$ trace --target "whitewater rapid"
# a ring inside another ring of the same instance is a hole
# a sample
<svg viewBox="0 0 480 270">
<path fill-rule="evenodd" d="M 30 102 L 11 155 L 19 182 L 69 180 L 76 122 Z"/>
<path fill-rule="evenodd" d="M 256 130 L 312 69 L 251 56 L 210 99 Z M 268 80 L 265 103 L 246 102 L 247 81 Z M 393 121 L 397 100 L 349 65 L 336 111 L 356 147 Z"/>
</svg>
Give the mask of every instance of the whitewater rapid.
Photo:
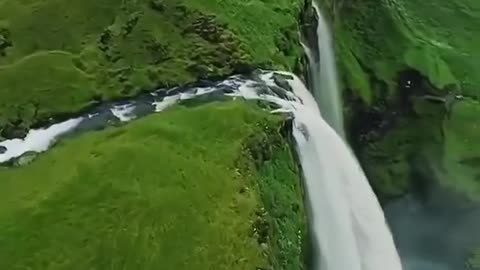
<svg viewBox="0 0 480 270">
<path fill-rule="evenodd" d="M 42 129 L 31 131 L 25 139 L 16 139 L 0 142 L 0 146 L 6 147 L 6 151 L 0 155 L 0 162 L 15 158 L 29 151 L 44 152 L 63 135 L 79 129 L 95 129 L 104 128 L 111 124 L 112 118 L 116 118 L 119 123 L 127 122 L 141 117 L 139 108 L 149 108 L 149 113 L 159 112 L 181 101 L 212 95 L 211 97 L 222 96 L 252 100 L 260 100 L 276 104 L 278 108 L 273 113 L 285 113 L 293 115 L 294 119 L 292 128 L 306 186 L 306 194 L 309 201 L 311 230 L 314 246 L 315 270 L 401 270 L 401 264 L 381 208 L 362 170 L 350 149 L 339 134 L 322 118 L 320 110 L 315 100 L 299 78 L 292 74 L 283 72 L 261 72 L 255 79 L 239 76 L 234 76 L 211 86 L 179 90 L 159 91 L 137 100 L 121 104 L 114 104 L 104 109 Z M 283 88 L 275 80 L 275 76 L 282 76 L 288 83 L 293 93 Z M 108 119 L 99 123 L 97 119 Z"/>
</svg>

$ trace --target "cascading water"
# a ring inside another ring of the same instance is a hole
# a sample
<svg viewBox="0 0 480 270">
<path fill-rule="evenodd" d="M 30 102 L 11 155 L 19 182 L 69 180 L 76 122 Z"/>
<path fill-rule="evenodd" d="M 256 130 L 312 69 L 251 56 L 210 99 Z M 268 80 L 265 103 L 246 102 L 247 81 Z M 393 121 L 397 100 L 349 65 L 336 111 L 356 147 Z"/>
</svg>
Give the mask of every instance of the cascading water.
<svg viewBox="0 0 480 270">
<path fill-rule="evenodd" d="M 340 136 L 322 119 L 316 103 L 312 96 L 298 78 L 289 81 L 294 92 L 301 102 L 289 102 L 294 116 L 294 128 L 293 132 L 297 145 L 297 151 L 300 158 L 310 203 L 312 223 L 312 233 L 317 249 L 316 260 L 314 268 L 324 270 L 401 270 L 402 266 L 391 234 L 379 203 L 369 184 L 367 179 L 354 155 Z M 285 104 L 278 102 L 282 106 L 286 108 Z"/>
<path fill-rule="evenodd" d="M 370 186 L 366 177 L 354 155 L 342 139 L 345 135 L 343 124 L 342 104 L 338 84 L 334 51 L 329 27 L 317 4 L 313 1 L 313 6 L 318 18 L 317 28 L 319 60 L 317 62 L 310 48 L 304 46 L 310 65 L 313 93 L 321 113 L 318 112 L 317 106 L 312 106 L 312 101 L 308 101 L 309 106 L 300 107 L 294 112 L 296 126 L 294 133 L 306 183 L 312 211 L 314 241 L 319 249 L 315 269 L 328 270 L 401 270 L 402 266 L 383 212 L 375 195 Z M 314 99 L 302 85 L 296 85 L 294 92 L 305 101 Z"/>
<path fill-rule="evenodd" d="M 85 130 L 97 129 L 108 126 L 111 116 L 123 122 L 130 121 L 143 115 L 147 112 L 161 111 L 178 102 L 208 95 L 237 97 L 267 101 L 279 105 L 277 112 L 290 113 L 294 116 L 293 132 L 306 184 L 306 190 L 309 203 L 311 224 L 314 246 L 315 270 L 402 270 L 401 264 L 381 208 L 361 168 L 347 145 L 334 129 L 327 124 L 321 116 L 317 103 L 301 81 L 293 74 L 279 72 L 279 76 L 284 76 L 294 93 L 289 92 L 276 83 L 272 72 L 265 72 L 253 80 L 236 76 L 208 87 L 187 89 L 182 92 L 176 89 L 169 91 L 158 91 L 126 104 L 99 109 L 93 113 L 33 132 L 25 140 L 17 139 L 0 142 L 0 146 L 6 149 L 0 155 L 0 163 L 20 156 L 27 151 L 45 152 L 49 146 L 63 134 L 72 132 L 76 129 Z"/>
<path fill-rule="evenodd" d="M 331 35 L 327 22 L 317 4 L 313 0 L 313 6 L 318 18 L 317 35 L 318 39 L 317 43 L 317 47 L 319 54 L 318 62 L 309 48 L 304 45 L 305 50 L 309 61 L 312 78 L 312 90 L 316 101 L 321 109 L 322 116 L 335 131 L 343 138 L 345 134 L 343 123 L 342 103 L 338 84 L 335 57 Z"/>
</svg>

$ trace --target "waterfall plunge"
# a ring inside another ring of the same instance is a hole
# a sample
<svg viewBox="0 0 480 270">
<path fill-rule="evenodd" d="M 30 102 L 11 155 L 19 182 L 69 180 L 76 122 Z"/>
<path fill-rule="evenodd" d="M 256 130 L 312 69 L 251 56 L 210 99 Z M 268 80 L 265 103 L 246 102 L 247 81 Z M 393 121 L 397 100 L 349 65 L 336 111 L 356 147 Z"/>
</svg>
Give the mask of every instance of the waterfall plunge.
<svg viewBox="0 0 480 270">
<path fill-rule="evenodd" d="M 172 91 L 172 95 L 159 98 L 156 94 L 144 99 L 156 111 L 165 109 L 178 102 L 206 95 L 219 93 L 227 96 L 268 101 L 279 105 L 277 112 L 287 112 L 293 114 L 294 118 L 293 132 L 305 179 L 307 196 L 309 200 L 311 226 L 314 244 L 315 270 L 401 270 L 400 262 L 390 233 L 385 221 L 382 210 L 361 168 L 345 142 L 322 118 L 317 103 L 301 81 L 291 73 L 278 72 L 292 79 L 287 80 L 294 93 L 283 90 L 278 90 L 280 86 L 275 84 L 272 71 L 262 74 L 257 81 L 234 76 L 211 87 L 187 89 L 184 94 Z M 62 134 L 79 126 L 84 126 L 105 114 L 115 116 L 121 121 L 129 121 L 137 117 L 136 106 L 140 106 L 139 101 L 120 107 L 127 108 L 128 117 L 124 116 L 118 106 L 81 117 L 37 131 L 32 131 L 25 140 L 15 139 L 1 142 L 0 146 L 6 147 L 7 151 L 0 155 L 0 162 L 18 156 L 27 151 L 44 152 Z"/>
<path fill-rule="evenodd" d="M 322 118 L 316 101 L 300 80 L 292 74 L 283 73 L 294 77 L 289 82 L 297 98 L 288 101 L 272 95 L 257 93 L 254 88 L 247 84 L 239 88 L 239 92 L 233 95 L 239 95 L 247 99 L 258 99 L 273 102 L 281 107 L 280 112 L 291 112 L 294 116 L 293 132 L 305 180 L 307 196 L 309 200 L 311 225 L 314 244 L 314 270 L 401 270 L 402 266 L 390 231 L 387 224 L 381 207 L 366 177 L 354 155 L 348 146 L 333 128 Z M 268 76 L 262 76 L 269 85 Z"/>
<path fill-rule="evenodd" d="M 297 107 L 295 113 L 295 122 L 294 133 L 306 183 L 308 196 L 311 206 L 312 230 L 316 252 L 314 270 L 402 270 L 401 262 L 381 207 L 364 173 L 354 155 L 343 140 L 344 136 L 342 105 L 338 84 L 334 50 L 328 25 L 315 1 L 313 5 L 318 18 L 317 36 L 318 40 L 319 62 L 308 47 L 304 46 L 309 61 L 312 78 L 313 93 L 317 103 L 301 83 L 295 83 L 294 93 L 302 99 L 305 106 Z"/>
<path fill-rule="evenodd" d="M 334 50 L 333 47 L 333 43 L 327 21 L 322 14 L 320 9 L 317 4 L 313 0 L 313 6 L 318 19 L 317 34 L 317 49 L 319 53 L 319 61 L 316 60 L 312 52 L 308 47 L 304 45 L 304 48 L 309 61 L 310 70 L 312 77 L 312 91 L 316 101 L 321 109 L 322 116 L 329 125 L 344 139 L 345 133 L 343 123 L 343 117 L 341 97 L 338 84 Z"/>
</svg>

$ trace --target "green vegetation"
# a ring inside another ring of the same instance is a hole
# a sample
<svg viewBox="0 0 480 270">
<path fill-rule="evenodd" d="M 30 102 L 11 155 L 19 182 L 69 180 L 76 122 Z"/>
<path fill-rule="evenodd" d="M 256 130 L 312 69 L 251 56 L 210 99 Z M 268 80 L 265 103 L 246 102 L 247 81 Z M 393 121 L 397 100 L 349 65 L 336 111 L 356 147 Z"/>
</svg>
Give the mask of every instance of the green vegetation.
<svg viewBox="0 0 480 270">
<path fill-rule="evenodd" d="M 480 146 L 477 141 L 480 135 L 480 124 L 478 120 L 480 113 L 480 101 L 469 99 L 463 101 L 457 103 L 453 106 L 451 116 L 444 121 L 444 153 L 443 164 L 446 169 L 446 174 L 447 184 L 449 184 L 455 189 L 465 193 L 474 199 L 480 198 Z"/>
<path fill-rule="evenodd" d="M 267 114 L 257 107 L 244 102 L 226 102 L 187 108 L 178 106 L 164 113 L 147 117 L 124 126 L 87 134 L 62 142 L 30 164 L 22 167 L 0 169 L 0 194 L 2 201 L 0 208 L 0 269 L 260 269 L 303 269 L 302 243 L 305 232 L 305 219 L 298 173 L 289 146 L 280 134 L 285 119 Z"/>
<path fill-rule="evenodd" d="M 340 63 L 345 72 L 347 86 L 360 93 L 372 91 L 369 80 L 370 76 L 385 82 L 391 92 L 395 91 L 398 83 L 397 79 L 399 73 L 408 68 L 414 69 L 425 75 L 436 88 L 441 89 L 446 87 L 460 89 L 464 95 L 479 97 L 480 78 L 476 74 L 476 70 L 480 69 L 480 19 L 480 3 L 475 0 L 465 0 L 449 1 L 437 0 L 427 1 L 405 0 L 367 0 L 363 1 L 347 0 L 322 0 L 323 5 L 334 15 Z M 369 101 L 366 96 L 365 101 Z"/>
<path fill-rule="evenodd" d="M 411 167 L 413 163 L 417 163 L 416 167 L 421 167 L 421 171 L 425 174 L 430 174 L 434 168 L 438 168 L 438 164 L 441 162 L 438 158 L 442 151 L 440 146 L 442 142 L 442 121 L 437 116 L 443 114 L 444 109 L 423 99 L 418 99 L 414 101 L 414 111 L 416 116 L 411 119 L 403 118 L 398 119 L 393 127 L 384 134 L 381 140 L 373 140 L 368 144 L 363 147 L 360 157 L 364 165 L 366 172 L 373 181 L 374 187 L 378 194 L 383 198 L 401 196 L 411 188 L 410 179 L 415 169 Z M 428 131 L 428 138 L 422 131 Z"/>
<path fill-rule="evenodd" d="M 203 78 L 216 78 L 260 67 L 294 70 L 300 55 L 297 32 L 298 26 L 297 18 L 303 5 L 303 0 L 256 0 L 248 1 L 226 0 L 92 0 L 78 1 L 56 0 L 34 1 L 0 0 L 0 136 L 9 137 L 20 135 L 33 124 L 45 121 L 53 116 L 75 113 L 96 102 L 135 95 L 142 91 L 188 83 Z"/>
<path fill-rule="evenodd" d="M 271 269 L 299 269 L 299 262 L 305 261 L 305 255 L 302 251 L 306 248 L 306 220 L 303 202 L 299 200 L 302 190 L 299 184 L 298 175 L 298 165 L 292 157 L 290 146 L 292 142 L 287 142 L 273 126 L 264 128 L 267 132 L 259 133 L 252 137 L 248 143 L 248 153 L 244 153 L 245 156 L 252 156 L 258 170 L 259 178 L 258 185 L 264 208 L 260 217 L 257 217 L 256 225 L 260 225 L 257 231 L 261 240 L 266 242 L 270 248 L 266 251 L 270 259 Z"/>
<path fill-rule="evenodd" d="M 466 263 L 467 269 L 471 270 L 475 270 L 480 269 L 480 250 L 478 250 L 474 252 L 472 256 Z"/>
<path fill-rule="evenodd" d="M 408 190 L 419 173 L 480 200 L 480 187 L 476 159 L 480 154 L 474 138 L 480 137 L 480 130 L 475 128 L 476 122 L 474 115 L 478 114 L 480 106 L 477 101 L 480 97 L 480 77 L 476 74 L 480 67 L 480 2 L 473 0 L 457 0 L 453 1 L 433 0 L 426 1 L 408 0 L 319 0 L 325 10 L 329 11 L 334 26 L 339 64 L 341 68 L 347 97 L 355 102 L 350 104 L 354 126 L 369 126 L 369 130 L 352 136 L 363 138 L 356 143 L 359 147 L 358 152 L 369 176 L 378 193 L 387 197 L 403 195 Z M 464 99 L 454 100 L 454 95 L 463 95 Z M 405 85 L 409 80 L 413 82 L 410 88 Z M 419 112 L 419 100 L 423 101 Z"/>
<path fill-rule="evenodd" d="M 281 134 L 285 119 L 262 112 L 258 107 L 241 101 L 220 104 L 179 106 L 161 115 L 154 115 L 124 126 L 87 134 L 65 141 L 26 165 L 12 168 L 0 167 L 0 194 L 3 198 L 0 208 L 0 269 L 160 269 L 303 269 L 303 243 L 306 225 L 298 170 L 289 145 Z M 0 139 L 23 136 L 29 128 L 78 113 L 102 101 L 131 97 L 145 91 L 182 85 L 202 79 L 215 79 L 260 68 L 291 70 L 298 68 L 301 51 L 298 40 L 298 17 L 304 4 L 303 0 L 92 0 L 78 1 L 56 0 L 33 1 L 0 0 Z"/>
</svg>

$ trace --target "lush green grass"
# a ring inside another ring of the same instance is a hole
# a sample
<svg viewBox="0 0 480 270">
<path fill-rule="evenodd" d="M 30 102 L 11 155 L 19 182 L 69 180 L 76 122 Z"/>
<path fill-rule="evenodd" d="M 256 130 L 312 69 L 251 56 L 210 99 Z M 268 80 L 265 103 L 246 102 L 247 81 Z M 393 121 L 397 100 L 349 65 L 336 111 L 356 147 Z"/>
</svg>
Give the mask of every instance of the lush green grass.
<svg viewBox="0 0 480 270">
<path fill-rule="evenodd" d="M 228 102 L 189 108 L 177 107 L 162 114 L 150 116 L 121 127 L 90 133 L 63 142 L 25 167 L 0 169 L 0 269 L 226 269 L 269 269 L 269 265 L 274 265 L 276 269 L 302 269 L 301 245 L 305 231 L 305 220 L 297 171 L 289 148 L 278 132 L 283 119 L 265 113 L 255 107 L 242 102 Z M 265 153 L 263 157 L 254 162 L 252 153 Z M 258 139 L 272 137 L 273 142 Z"/>
<path fill-rule="evenodd" d="M 210 0 L 95 0 L 76 1 L 58 0 L 35 1 L 0 0 L 0 116 L 0 131 L 5 125 L 4 135 L 11 135 L 12 128 L 24 128 L 70 108 L 69 113 L 86 107 L 92 100 L 103 100 L 135 95 L 139 92 L 191 82 L 200 78 L 220 77 L 258 67 L 292 70 L 297 62 L 300 54 L 297 32 L 298 25 L 297 20 L 303 1 L 299 0 L 264 1 Z M 32 107 L 39 108 L 40 114 L 24 113 L 24 107 L 30 111 Z"/>
<path fill-rule="evenodd" d="M 480 147 L 478 144 L 478 139 L 480 135 L 480 125 L 478 121 L 478 117 L 480 113 L 480 102 L 468 99 L 457 103 L 453 107 L 451 115 L 444 123 L 445 142 L 443 147 L 445 152 L 443 164 L 446 169 L 448 181 L 446 183 L 458 190 L 467 194 L 471 197 L 480 200 Z"/>
<path fill-rule="evenodd" d="M 347 86 L 357 91 L 366 102 L 371 102 L 369 95 L 364 93 L 372 90 L 368 79 L 364 79 L 357 73 L 364 73 L 386 82 L 390 91 L 396 90 L 398 73 L 408 68 L 418 70 L 424 75 L 439 89 L 448 88 L 454 88 L 469 96 L 479 97 L 480 80 L 475 71 L 480 68 L 480 3 L 475 0 L 463 0 L 449 1 L 437 0 L 427 1 L 405 0 L 394 0 L 338 1 L 324 0 L 325 6 L 333 10 L 332 2 L 344 2 L 342 6 L 335 15 L 339 60 L 344 71 Z"/>
<path fill-rule="evenodd" d="M 413 183 L 420 174 L 426 179 L 436 181 L 445 187 L 465 195 L 472 200 L 480 201 L 480 149 L 476 140 L 480 137 L 480 126 L 477 121 L 480 113 L 480 103 L 476 100 L 468 98 L 455 101 L 451 108 L 447 109 L 443 104 L 435 103 L 421 99 L 416 99 L 414 115 L 398 117 L 385 135 L 364 146 L 360 154 L 363 163 L 373 185 L 380 195 L 388 197 L 402 195 L 409 191 Z"/>
<path fill-rule="evenodd" d="M 257 134 L 248 142 L 250 155 L 254 157 L 259 176 L 258 185 L 260 195 L 265 209 L 261 218 L 257 218 L 256 222 L 259 226 L 260 238 L 264 238 L 269 247 L 266 252 L 270 259 L 271 269 L 299 269 L 299 262 L 305 262 L 307 244 L 305 209 L 299 195 L 303 193 L 298 181 L 291 181 L 299 177 L 298 165 L 292 156 L 290 145 L 278 132 L 275 127 L 267 127 L 267 132 Z"/>
<path fill-rule="evenodd" d="M 45 119 L 53 113 L 59 113 L 74 112 L 88 105 L 94 92 L 89 76 L 74 66 L 72 60 L 72 55 L 64 52 L 55 52 L 38 53 L 25 58 L 18 62 L 11 65 L 0 67 L 0 87 L 3 91 L 0 90 L 0 123 L 6 123 L 10 121 L 21 120 L 21 125 L 27 128 L 31 125 L 35 118 Z M 32 91 L 32 85 L 35 85 L 35 91 Z"/>
<path fill-rule="evenodd" d="M 319 0 L 334 20 L 338 57 L 343 75 L 343 82 L 363 103 L 364 110 L 380 112 L 389 123 L 389 130 L 372 141 L 364 142 L 360 155 L 370 177 L 379 192 L 385 195 L 402 195 L 407 189 L 415 169 L 411 166 L 428 167 L 430 177 L 471 195 L 478 194 L 480 173 L 475 170 L 475 158 L 480 155 L 474 141 L 480 134 L 475 127 L 479 106 L 476 101 L 480 96 L 480 77 L 476 74 L 480 67 L 480 2 L 475 0 L 456 0 L 452 1 L 434 0 L 425 1 L 409 0 L 379 0 L 346 1 Z M 440 102 L 427 102 L 423 114 L 416 109 L 407 113 L 402 113 L 406 104 L 418 106 L 418 100 L 412 96 L 426 94 L 444 96 L 450 91 L 470 98 L 455 102 L 453 108 Z M 400 74 L 407 70 L 416 70 L 434 87 L 415 85 L 409 93 L 399 92 L 408 90 L 401 85 Z M 403 104 L 398 103 L 400 99 L 410 100 Z M 398 112 L 396 117 L 391 117 L 392 111 Z M 368 122 L 372 119 L 361 119 Z"/>
</svg>

